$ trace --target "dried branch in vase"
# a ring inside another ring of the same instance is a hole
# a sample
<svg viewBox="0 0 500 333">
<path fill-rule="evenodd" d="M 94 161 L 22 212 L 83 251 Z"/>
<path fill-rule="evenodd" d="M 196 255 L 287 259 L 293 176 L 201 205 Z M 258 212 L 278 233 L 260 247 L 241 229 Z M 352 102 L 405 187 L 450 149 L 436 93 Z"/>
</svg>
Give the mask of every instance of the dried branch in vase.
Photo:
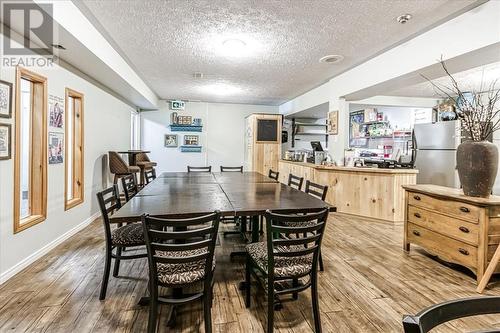
<svg viewBox="0 0 500 333">
<path fill-rule="evenodd" d="M 441 97 L 451 99 L 455 104 L 455 113 L 457 118 L 461 120 L 461 125 L 464 130 L 472 141 L 486 141 L 495 132 L 500 129 L 500 109 L 499 105 L 500 97 L 500 91 L 497 87 L 498 80 L 493 81 L 485 86 L 483 81 L 479 91 L 466 91 L 462 89 L 457 81 L 449 71 L 443 59 L 439 62 L 450 81 L 449 85 L 437 84 L 423 75 L 421 76 L 431 83 Z"/>
</svg>

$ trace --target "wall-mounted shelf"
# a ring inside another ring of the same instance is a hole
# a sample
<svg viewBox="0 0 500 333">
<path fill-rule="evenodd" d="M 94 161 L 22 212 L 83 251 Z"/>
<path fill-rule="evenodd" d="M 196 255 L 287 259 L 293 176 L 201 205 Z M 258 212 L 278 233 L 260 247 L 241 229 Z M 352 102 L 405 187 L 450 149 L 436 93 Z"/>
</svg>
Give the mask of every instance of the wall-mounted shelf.
<svg viewBox="0 0 500 333">
<path fill-rule="evenodd" d="M 170 127 L 172 132 L 202 132 L 202 126 L 189 125 L 185 125 L 171 124 Z"/>
<path fill-rule="evenodd" d="M 291 143 L 293 149 L 295 146 L 295 141 L 300 139 L 295 137 L 298 136 L 324 136 L 325 138 L 325 143 L 327 149 L 328 147 L 328 135 L 326 131 L 327 131 L 327 124 L 310 123 L 306 123 L 297 121 L 296 120 L 295 118 L 292 118 L 292 138 Z M 320 127 L 324 128 L 324 132 L 300 132 L 298 131 L 299 127 Z"/>
<path fill-rule="evenodd" d="M 303 126 L 320 127 L 327 127 L 327 125 L 325 124 L 306 123 L 303 123 L 295 122 L 295 126 Z"/>
<path fill-rule="evenodd" d="M 180 148 L 181 152 L 193 152 L 198 153 L 202 151 L 202 146 L 198 146 L 182 145 Z"/>
</svg>

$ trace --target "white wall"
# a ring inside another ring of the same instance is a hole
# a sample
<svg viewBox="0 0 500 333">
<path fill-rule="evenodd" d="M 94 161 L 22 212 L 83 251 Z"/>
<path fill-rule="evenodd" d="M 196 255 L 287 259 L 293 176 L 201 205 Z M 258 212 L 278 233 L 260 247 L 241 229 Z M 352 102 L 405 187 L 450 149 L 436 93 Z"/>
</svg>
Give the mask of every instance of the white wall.
<svg viewBox="0 0 500 333">
<path fill-rule="evenodd" d="M 216 172 L 220 165 L 231 166 L 239 166 L 244 164 L 244 132 L 245 117 L 253 113 L 278 113 L 278 106 L 272 106 L 192 102 L 187 103 L 184 111 L 178 111 L 178 115 L 190 115 L 194 118 L 201 118 L 203 123 L 203 132 L 171 132 L 169 127 L 171 111 L 166 101 L 160 101 L 160 111 L 146 111 L 141 113 L 141 145 L 143 149 L 151 151 L 150 159 L 158 163 L 157 172 L 172 171 L 185 171 L 187 165 L 198 166 L 211 165 Z M 200 142 L 203 148 L 201 153 L 182 153 L 179 148 L 170 148 L 164 147 L 164 136 L 168 133 L 177 134 L 179 146 L 183 144 L 183 135 L 188 134 L 200 135 Z"/>
<path fill-rule="evenodd" d="M 16 234 L 13 233 L 13 173 L 14 159 L 4 161 L 0 161 L 0 280 L 2 282 L 30 262 L 67 235 L 77 230 L 82 223 L 90 222 L 89 218 L 99 212 L 96 200 L 96 192 L 107 186 L 108 179 L 107 152 L 111 150 L 119 150 L 128 149 L 130 145 L 130 114 L 134 109 L 112 96 L 74 74 L 56 65 L 52 69 L 27 68 L 48 78 L 48 93 L 64 98 L 66 86 L 84 94 L 84 150 L 85 191 L 84 203 L 64 212 L 64 164 L 48 165 L 48 200 L 47 219 L 43 222 Z M 15 69 L 2 67 L 0 71 L 1 79 L 15 84 Z M 14 124 L 14 111 L 13 118 L 9 119 L 0 118 L 0 122 Z M 49 131 L 62 132 L 63 130 L 48 127 Z M 12 142 L 13 150 L 17 142 Z"/>
</svg>

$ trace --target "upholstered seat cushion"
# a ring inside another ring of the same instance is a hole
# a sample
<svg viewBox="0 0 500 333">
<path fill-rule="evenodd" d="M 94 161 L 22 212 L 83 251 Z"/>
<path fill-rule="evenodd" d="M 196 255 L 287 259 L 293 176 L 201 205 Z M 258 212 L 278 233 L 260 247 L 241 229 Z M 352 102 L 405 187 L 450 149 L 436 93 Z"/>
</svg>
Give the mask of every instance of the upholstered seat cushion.
<svg viewBox="0 0 500 333">
<path fill-rule="evenodd" d="M 157 166 L 157 163 L 155 162 L 141 161 L 143 162 L 137 162 L 136 165 L 140 168 L 145 168 L 143 169 L 151 168 Z"/>
<path fill-rule="evenodd" d="M 157 263 L 158 279 L 161 283 L 171 285 L 179 285 L 193 283 L 202 280 L 205 276 L 205 259 L 197 261 L 186 263 L 175 264 Z M 161 251 L 156 252 L 157 256 L 172 257 L 184 257 L 198 255 L 206 253 L 207 249 L 202 249 L 181 251 L 173 251 L 169 252 Z M 214 270 L 216 265 L 214 256 L 212 266 L 212 270 Z"/>
<path fill-rule="evenodd" d="M 301 276 L 311 271 L 312 267 L 312 254 L 298 257 L 275 257 L 275 262 L 274 273 L 276 277 L 288 277 Z M 248 253 L 262 270 L 268 272 L 268 264 L 267 243 L 263 242 L 249 244 L 246 248 Z M 290 251 L 291 247 L 279 247 L 276 251 Z M 292 248 L 296 250 L 297 246 Z"/>
<path fill-rule="evenodd" d="M 282 222 L 283 225 L 287 227 L 308 227 L 315 226 L 317 223 L 317 221 L 313 220 L 314 221 L 298 222 Z"/>
<path fill-rule="evenodd" d="M 128 169 L 129 173 L 136 173 L 140 172 L 140 167 L 136 166 L 128 166 Z"/>
<path fill-rule="evenodd" d="M 125 245 L 130 246 L 137 245 L 141 245 L 145 244 L 142 225 L 139 223 L 134 223 L 132 224 L 125 225 L 114 230 L 113 229 L 111 237 L 113 245 Z"/>
</svg>

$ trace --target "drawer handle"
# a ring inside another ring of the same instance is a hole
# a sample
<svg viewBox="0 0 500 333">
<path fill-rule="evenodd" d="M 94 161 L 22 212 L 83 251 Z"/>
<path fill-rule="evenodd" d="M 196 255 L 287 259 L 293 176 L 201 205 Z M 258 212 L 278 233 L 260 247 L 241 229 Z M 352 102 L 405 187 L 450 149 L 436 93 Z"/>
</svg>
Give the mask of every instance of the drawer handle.
<svg viewBox="0 0 500 333">
<path fill-rule="evenodd" d="M 466 227 L 462 226 L 458 228 L 460 229 L 459 230 L 465 233 L 469 233 L 471 231 Z"/>
<path fill-rule="evenodd" d="M 460 211 L 465 212 L 463 213 L 468 213 L 471 211 L 466 207 L 460 207 Z"/>
<path fill-rule="evenodd" d="M 417 218 L 421 218 L 421 215 L 418 213 L 414 213 L 414 216 Z"/>
<path fill-rule="evenodd" d="M 459 248 L 458 251 L 462 254 L 467 256 L 468 254 L 469 256 L 469 251 L 465 250 L 467 249 Z"/>
<path fill-rule="evenodd" d="M 417 236 L 420 236 L 420 232 L 416 230 L 413 230 L 413 234 Z"/>
<path fill-rule="evenodd" d="M 420 196 L 416 195 L 414 197 L 415 200 L 420 201 L 421 200 Z"/>
</svg>

